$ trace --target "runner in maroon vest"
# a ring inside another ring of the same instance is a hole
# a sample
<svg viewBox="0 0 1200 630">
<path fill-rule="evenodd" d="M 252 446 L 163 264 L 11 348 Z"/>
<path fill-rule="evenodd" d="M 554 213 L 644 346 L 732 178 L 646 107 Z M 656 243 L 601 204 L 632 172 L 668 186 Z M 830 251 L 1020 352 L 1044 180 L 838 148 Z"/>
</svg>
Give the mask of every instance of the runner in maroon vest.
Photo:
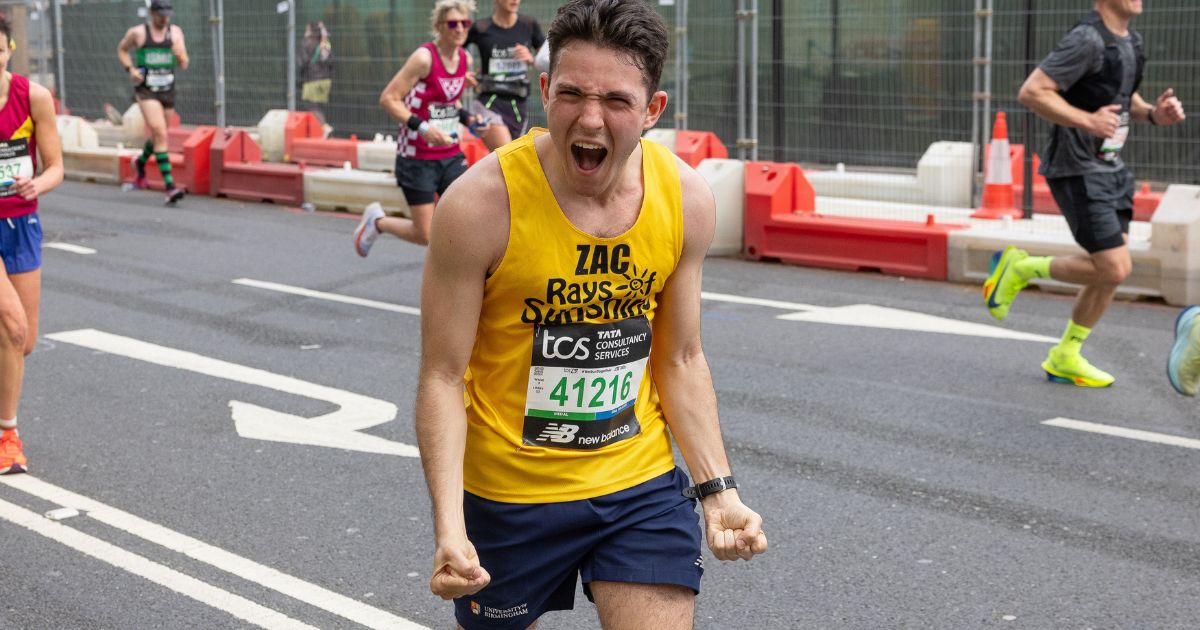
<svg viewBox="0 0 1200 630">
<path fill-rule="evenodd" d="M 474 0 L 437 0 L 432 13 L 433 31 L 437 39 L 419 46 L 385 88 L 380 98 L 380 105 L 400 124 L 395 173 L 411 211 L 411 219 L 385 217 L 379 203 L 372 203 L 364 211 L 362 220 L 355 232 L 355 250 L 365 258 L 378 233 L 389 233 L 420 246 L 428 243 L 436 196 L 442 194 L 468 167 L 459 144 L 463 125 L 472 119 L 461 109 L 461 98 L 472 59 L 463 47 L 475 8 Z"/>
<path fill-rule="evenodd" d="M 62 157 L 53 100 L 47 89 L 7 70 L 7 65 L 14 46 L 8 22 L 0 18 L 0 256 L 5 274 L 0 282 L 0 474 L 25 472 L 27 463 L 17 431 L 17 412 L 23 377 L 25 356 L 32 352 L 36 341 L 40 297 L 42 228 L 37 210 L 39 196 L 55 188 L 63 179 Z M 38 174 L 38 154 L 42 157 L 42 172 Z"/>
</svg>

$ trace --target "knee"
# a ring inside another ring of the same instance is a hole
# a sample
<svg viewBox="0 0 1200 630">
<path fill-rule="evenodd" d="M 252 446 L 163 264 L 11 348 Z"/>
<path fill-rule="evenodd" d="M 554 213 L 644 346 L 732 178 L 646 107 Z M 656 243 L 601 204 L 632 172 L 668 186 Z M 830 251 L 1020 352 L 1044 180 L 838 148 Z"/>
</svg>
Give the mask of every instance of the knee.
<svg viewBox="0 0 1200 630">
<path fill-rule="evenodd" d="M 1132 270 L 1132 265 L 1125 261 L 1124 263 L 1107 266 L 1100 270 L 1100 279 L 1104 284 L 1113 285 L 1119 285 L 1127 279 Z"/>
<path fill-rule="evenodd" d="M 0 315 L 0 346 L 6 352 L 20 351 L 27 355 L 31 352 L 32 346 L 27 324 L 23 315 L 6 312 Z"/>
</svg>

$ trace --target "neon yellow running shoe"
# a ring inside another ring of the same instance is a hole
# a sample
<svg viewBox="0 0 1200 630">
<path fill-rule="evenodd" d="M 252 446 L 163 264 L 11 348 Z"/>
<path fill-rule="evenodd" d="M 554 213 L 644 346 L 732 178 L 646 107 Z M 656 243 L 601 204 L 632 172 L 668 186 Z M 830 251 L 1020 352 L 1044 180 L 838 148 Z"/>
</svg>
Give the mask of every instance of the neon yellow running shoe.
<svg viewBox="0 0 1200 630">
<path fill-rule="evenodd" d="M 983 297 L 990 314 L 996 319 L 1001 321 L 1006 318 L 1010 307 L 1017 294 L 1028 285 L 1028 281 L 1020 277 L 1012 268 L 1016 263 L 1028 257 L 1028 253 L 1013 246 L 1008 246 L 1003 250 L 999 250 L 993 254 L 991 262 L 991 273 L 983 286 Z"/>
<path fill-rule="evenodd" d="M 1091 365 L 1081 354 L 1063 352 L 1056 346 L 1051 348 L 1046 359 L 1041 365 L 1047 375 L 1047 380 L 1058 383 L 1072 384 L 1082 387 L 1108 387 L 1115 381 L 1115 377 L 1110 374 Z"/>
</svg>

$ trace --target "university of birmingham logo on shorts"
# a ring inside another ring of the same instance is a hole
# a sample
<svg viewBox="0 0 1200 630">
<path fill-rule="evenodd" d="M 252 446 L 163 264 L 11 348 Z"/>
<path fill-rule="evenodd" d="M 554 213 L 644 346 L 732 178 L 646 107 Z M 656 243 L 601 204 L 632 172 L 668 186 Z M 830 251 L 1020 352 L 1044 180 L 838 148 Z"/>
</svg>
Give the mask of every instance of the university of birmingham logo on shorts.
<svg viewBox="0 0 1200 630">
<path fill-rule="evenodd" d="M 549 423 L 535 440 L 543 442 L 548 441 L 559 443 L 570 443 L 575 439 L 575 435 L 580 429 L 579 425 L 567 424 Z"/>
<path fill-rule="evenodd" d="M 465 79 L 461 77 L 459 78 L 439 78 L 439 81 L 448 101 L 453 101 L 458 98 L 463 89 Z"/>
<path fill-rule="evenodd" d="M 475 600 L 470 602 L 471 611 L 475 616 L 481 614 L 481 607 Z"/>
</svg>

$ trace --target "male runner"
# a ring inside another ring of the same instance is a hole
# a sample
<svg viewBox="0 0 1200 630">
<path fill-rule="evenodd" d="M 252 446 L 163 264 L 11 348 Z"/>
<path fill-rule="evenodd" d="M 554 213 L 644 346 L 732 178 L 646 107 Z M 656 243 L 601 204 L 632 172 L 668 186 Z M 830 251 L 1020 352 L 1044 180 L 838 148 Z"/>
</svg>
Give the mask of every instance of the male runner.
<svg viewBox="0 0 1200 630">
<path fill-rule="evenodd" d="M 470 123 L 470 117 L 461 107 L 460 97 L 464 89 L 471 58 L 463 47 L 475 7 L 474 0 L 437 0 L 431 16 L 435 39 L 419 46 L 385 88 L 380 97 L 380 105 L 400 124 L 395 174 L 410 209 L 411 218 L 386 217 L 379 203 L 368 204 L 354 233 L 354 243 L 357 255 L 366 257 L 379 233 L 388 233 L 415 244 L 427 245 L 436 200 L 468 167 L 459 142 L 460 124 Z"/>
<path fill-rule="evenodd" d="M 530 16 L 519 15 L 520 0 L 495 0 L 492 17 L 477 20 L 468 35 L 467 44 L 475 44 L 478 48 L 483 74 L 479 77 L 478 96 L 484 107 L 496 113 L 503 121 L 504 125 L 490 125 L 484 132 L 483 138 L 489 149 L 493 150 L 524 134 L 528 128 L 527 99 L 530 92 L 528 68 L 534 61 L 534 54 L 542 45 L 546 39 L 537 20 Z"/>
<path fill-rule="evenodd" d="M 42 229 L 38 213 L 38 198 L 61 183 L 63 176 L 61 147 L 52 97 L 47 89 L 6 69 L 14 45 L 9 23 L 0 17 L 0 259 L 3 263 L 4 276 L 0 281 L 0 475 L 27 471 L 27 462 L 17 430 L 17 414 L 24 372 L 24 359 L 34 348 L 37 337 L 41 281 L 41 251 Z"/>
<path fill-rule="evenodd" d="M 1119 156 L 1133 120 L 1168 127 L 1184 120 L 1184 109 L 1171 88 L 1163 92 L 1152 106 L 1137 93 L 1146 61 L 1141 37 L 1129 24 L 1142 10 L 1142 0 L 1094 0 L 1095 11 L 1078 23 L 1024 82 L 1018 97 L 1020 102 L 1053 124 L 1050 142 L 1044 154 L 1041 170 L 1078 244 L 1087 251 L 1088 256 L 1031 257 L 1024 251 L 1010 246 L 993 256 L 994 270 L 984 285 L 985 304 L 993 316 L 1003 321 L 1017 293 L 1033 278 L 1048 278 L 1083 285 L 1060 343 L 1051 348 L 1042 366 L 1050 380 L 1086 387 L 1107 387 L 1115 381 L 1112 375 L 1091 365 L 1081 354 L 1081 347 L 1113 299 L 1117 287 L 1131 272 L 1132 262 L 1126 240 L 1132 213 L 1134 178 Z"/>
<path fill-rule="evenodd" d="M 657 89 L 668 45 L 667 26 L 648 4 L 623 0 L 573 0 L 561 6 L 550 28 L 551 70 L 539 83 L 550 126 L 508 144 L 475 165 L 446 192 L 434 221 L 422 292 L 422 361 L 416 411 L 417 435 L 434 511 L 436 542 L 431 591 L 455 602 L 457 623 L 466 628 L 528 628 L 545 612 L 571 608 L 579 575 L 606 628 L 691 629 L 702 569 L 700 534 L 693 496 L 700 499 L 709 549 L 721 560 L 749 559 L 768 550 L 760 516 L 741 503 L 723 445 L 713 387 L 700 339 L 701 266 L 715 228 L 715 202 L 703 179 L 665 148 L 640 138 L 663 113 L 668 95 Z M 674 464 L 669 435 L 673 437 L 698 487 Z"/>
<path fill-rule="evenodd" d="M 1175 390 L 1181 394 L 1195 397 L 1200 389 L 1200 305 L 1192 305 L 1183 309 L 1177 317 L 1175 329 L 1175 341 L 1169 355 L 1167 369 L 1169 380 Z"/>
<path fill-rule="evenodd" d="M 175 103 L 175 68 L 186 70 L 189 63 L 183 32 L 179 26 L 170 24 L 173 9 L 170 0 L 153 0 L 150 4 L 150 18 L 148 22 L 130 28 L 118 44 L 117 56 L 134 86 L 134 95 L 152 137 L 145 143 L 142 154 L 134 159 L 134 167 L 137 175 L 134 188 L 146 188 L 145 164 L 153 154 L 166 186 L 166 202 L 173 205 L 187 193 L 183 188 L 176 186 L 172 176 L 168 150 L 168 122 Z M 136 60 L 132 58 L 130 50 L 135 52 Z"/>
</svg>

